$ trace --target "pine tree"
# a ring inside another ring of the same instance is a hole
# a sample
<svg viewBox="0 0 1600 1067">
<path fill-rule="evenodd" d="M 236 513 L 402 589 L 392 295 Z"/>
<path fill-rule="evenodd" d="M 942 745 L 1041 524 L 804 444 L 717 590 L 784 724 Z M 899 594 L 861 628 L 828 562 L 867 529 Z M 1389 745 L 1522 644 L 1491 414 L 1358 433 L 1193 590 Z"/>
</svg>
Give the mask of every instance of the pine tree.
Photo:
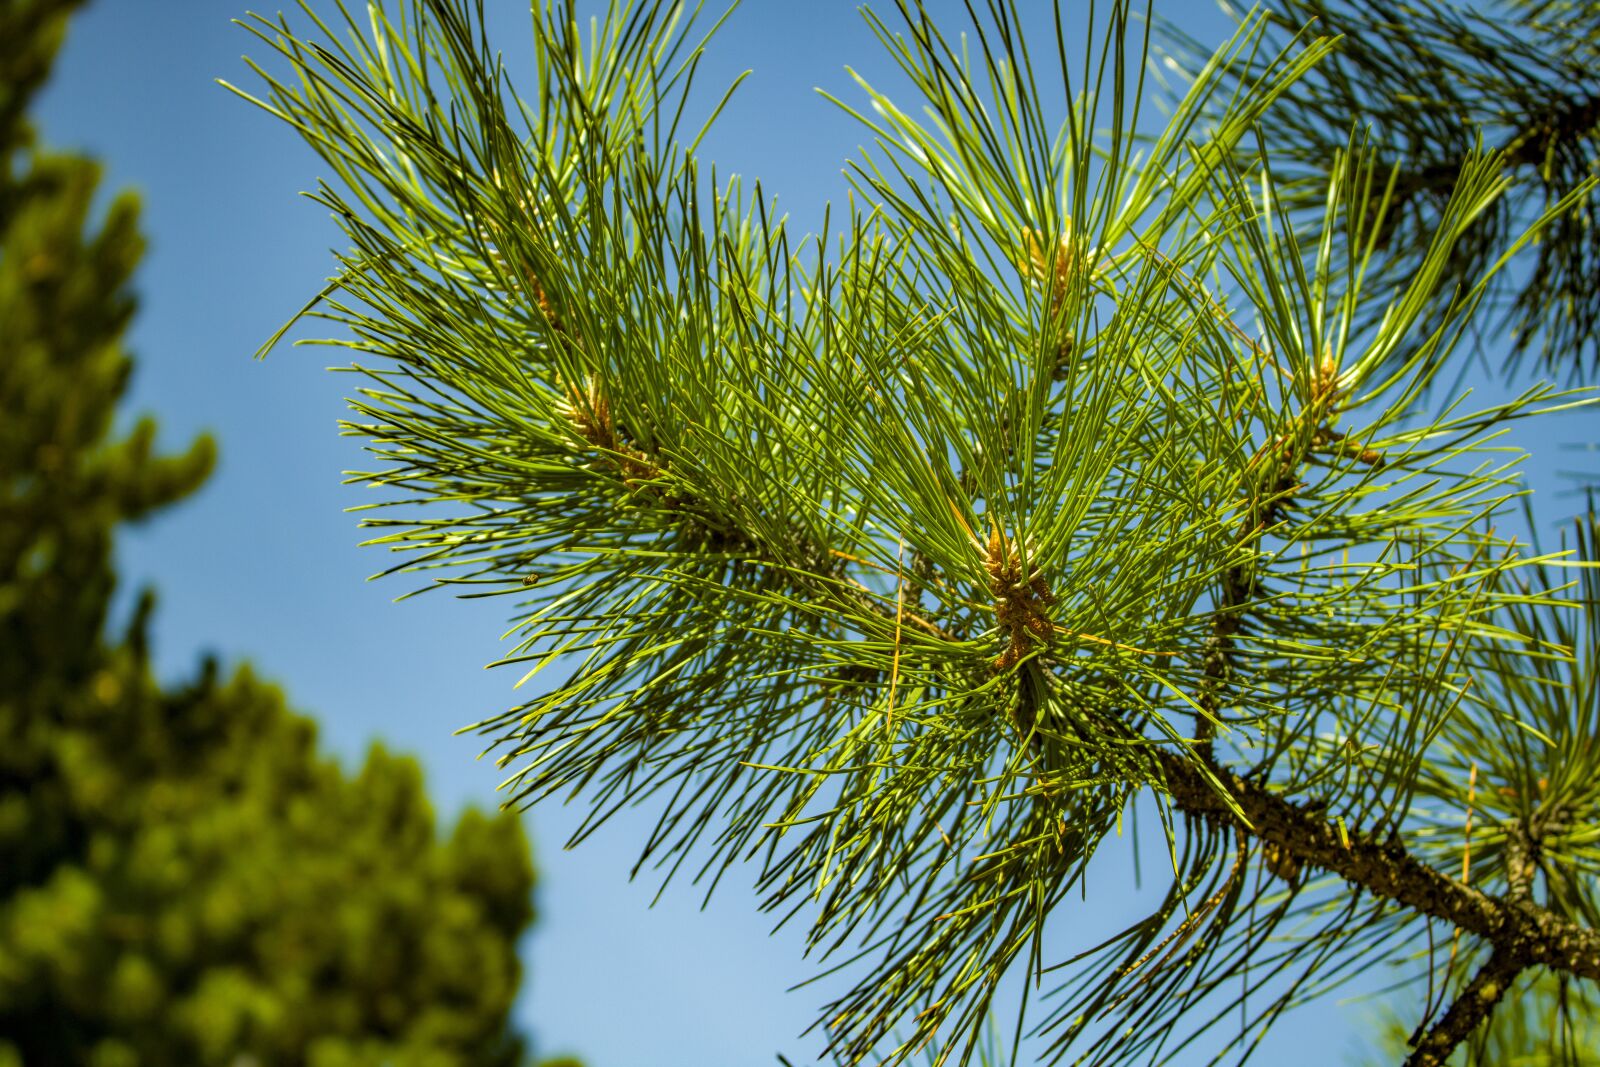
<svg viewBox="0 0 1600 1067">
<path fill-rule="evenodd" d="M 107 633 L 114 531 L 182 499 L 201 485 L 213 465 L 214 443 L 203 436 L 175 456 L 155 451 L 156 423 L 145 417 L 119 437 L 112 426 L 133 365 L 121 341 L 135 308 L 129 280 L 142 252 L 135 198 L 122 193 L 92 222 L 99 168 L 89 159 L 40 149 L 23 115 L 44 80 L 75 2 L 28 0 L 0 5 L 0 776 L 0 1063 L 10 1067 L 130 1067 L 145 1065 L 369 1067 L 521 1064 L 521 1041 L 507 1026 L 519 974 L 515 943 L 532 918 L 530 849 L 516 819 L 469 811 L 441 838 L 415 761 L 374 748 L 354 776 L 318 751 L 313 723 L 289 711 L 280 692 L 243 668 L 225 679 L 210 660 L 191 683 L 164 687 L 153 678 L 146 640 L 154 598 L 146 591 L 124 633 Z"/>
<path fill-rule="evenodd" d="M 780 920 L 804 915 L 815 952 L 859 979 L 820 1016 L 840 1062 L 967 1061 L 992 1009 L 1046 1036 L 1048 1058 L 1160 1063 L 1201 1040 L 1219 1057 L 1245 1056 L 1286 1010 L 1380 959 L 1427 954 L 1436 995 L 1418 1018 L 1410 1064 L 1442 1064 L 1510 990 L 1548 973 L 1590 999 L 1600 968 L 1595 902 L 1595 586 L 1573 552 L 1538 552 L 1505 531 L 1522 487 L 1497 438 L 1509 422 L 1589 402 L 1544 383 L 1477 411 L 1431 387 L 1515 252 L 1555 236 L 1592 193 L 1592 178 L 1556 193 L 1467 274 L 1460 259 L 1512 191 L 1513 148 L 1475 145 L 1459 155 L 1405 271 L 1389 267 L 1398 202 L 1385 145 L 1347 131 L 1312 182 L 1279 183 L 1270 116 L 1330 62 L 1332 39 L 1265 48 L 1271 20 L 1256 14 L 1185 83 L 1152 133 L 1127 3 L 1103 5 L 1082 29 L 1029 39 L 1013 2 L 968 5 L 974 22 L 959 42 L 910 0 L 868 22 L 919 99 L 902 106 L 856 75 L 877 149 L 851 165 L 849 208 L 796 238 L 761 188 L 702 172 L 694 150 L 718 111 L 690 90 L 709 31 L 680 5 L 617 2 L 583 35 L 572 3 L 535 6 L 532 85 L 499 63 L 474 0 L 399 0 L 309 23 L 247 22 L 277 57 L 256 102 L 298 130 L 333 173 L 316 193 L 350 238 L 334 279 L 309 307 L 361 361 L 351 430 L 375 453 L 374 543 L 402 555 L 394 569 L 509 604 L 516 643 L 499 661 L 544 681 L 519 707 L 479 722 L 522 804 L 575 795 L 591 805 L 579 837 L 629 803 L 660 813 L 639 862 L 715 885 L 741 861 Z M 1088 863 L 1131 825 L 1154 829 L 1171 856 L 1164 899 L 1145 917 L 1065 960 L 1045 958 L 1045 929 L 1070 929 Z M 1019 970 L 1052 995 L 1044 1007 L 995 1003 L 1001 976 Z"/>
</svg>

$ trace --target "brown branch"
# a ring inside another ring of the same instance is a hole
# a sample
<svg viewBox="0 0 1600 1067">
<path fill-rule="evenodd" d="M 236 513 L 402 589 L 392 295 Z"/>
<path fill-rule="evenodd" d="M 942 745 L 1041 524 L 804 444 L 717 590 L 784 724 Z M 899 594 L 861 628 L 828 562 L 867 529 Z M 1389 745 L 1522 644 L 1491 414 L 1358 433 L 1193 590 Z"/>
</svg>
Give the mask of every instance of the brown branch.
<svg viewBox="0 0 1600 1067">
<path fill-rule="evenodd" d="M 1489 1018 L 1499 1000 L 1525 966 L 1508 953 L 1497 947 L 1491 958 L 1478 972 L 1441 1019 L 1423 1037 L 1422 1032 L 1433 1012 L 1432 1003 L 1410 1042 L 1415 1050 L 1405 1067 L 1433 1067 L 1444 1064 L 1456 1047 Z M 1521 822 L 1514 822 L 1507 830 L 1505 866 L 1509 885 L 1506 898 L 1509 903 L 1530 901 L 1533 881 L 1537 870 L 1537 839 Z M 1459 927 L 1452 941 L 1451 962 L 1455 959 L 1455 942 L 1460 932 Z"/>
<path fill-rule="evenodd" d="M 1432 1027 L 1405 1062 L 1405 1067 L 1442 1067 L 1457 1046 L 1490 1017 L 1505 992 L 1525 966 L 1511 953 L 1497 948 L 1460 994 L 1442 1019 Z"/>
<path fill-rule="evenodd" d="M 1530 900 L 1533 883 L 1538 870 L 1539 842 L 1537 834 L 1518 819 L 1508 826 L 1504 860 L 1509 888 L 1508 899 L 1516 901 Z"/>
<path fill-rule="evenodd" d="M 1427 916 L 1440 919 L 1494 944 L 1496 965 L 1483 971 L 1436 1029 L 1435 1048 L 1460 1026 L 1467 1032 L 1492 1009 L 1506 985 L 1496 977 L 1537 963 L 1584 977 L 1600 977 L 1600 933 L 1566 921 L 1531 902 L 1530 886 L 1537 862 L 1537 842 L 1519 830 L 1513 834 L 1507 858 L 1510 893 L 1502 900 L 1453 880 L 1418 860 L 1397 842 L 1374 842 L 1221 767 L 1212 751 L 1214 724 L 1226 702 L 1226 691 L 1243 610 L 1254 596 L 1255 574 L 1247 562 L 1225 570 L 1217 609 L 1202 656 L 1203 680 L 1198 697 L 1197 744 L 1191 755 L 1166 752 L 1158 756 L 1174 801 L 1185 812 L 1258 838 L 1270 867 L 1293 882 L 1303 866 L 1314 866 L 1339 875 L 1355 886 Z M 1247 507 L 1234 544 L 1246 550 L 1259 540 L 1298 486 L 1299 471 L 1316 448 L 1340 437 L 1325 425 L 1338 402 L 1337 366 L 1327 360 L 1316 368 L 1310 401 L 1283 435 L 1261 447 L 1246 466 Z M 1368 450 L 1350 451 L 1361 462 L 1378 465 L 1383 458 Z M 1237 806 L 1237 811 L 1218 793 L 1216 782 Z"/>
<path fill-rule="evenodd" d="M 1499 898 L 1464 885 L 1426 865 L 1397 843 L 1371 841 L 1357 830 L 1338 827 L 1314 810 L 1292 803 L 1261 784 L 1246 780 L 1213 763 L 1204 771 L 1191 754 L 1166 751 L 1156 754 L 1171 800 L 1179 810 L 1220 827 L 1241 830 L 1287 853 L 1302 866 L 1313 866 L 1340 876 L 1357 887 L 1485 939 L 1520 966 L 1538 964 L 1583 978 L 1600 980 L 1600 931 L 1569 922 L 1524 898 Z M 1242 819 L 1212 782 L 1212 777 L 1243 814 Z"/>
</svg>

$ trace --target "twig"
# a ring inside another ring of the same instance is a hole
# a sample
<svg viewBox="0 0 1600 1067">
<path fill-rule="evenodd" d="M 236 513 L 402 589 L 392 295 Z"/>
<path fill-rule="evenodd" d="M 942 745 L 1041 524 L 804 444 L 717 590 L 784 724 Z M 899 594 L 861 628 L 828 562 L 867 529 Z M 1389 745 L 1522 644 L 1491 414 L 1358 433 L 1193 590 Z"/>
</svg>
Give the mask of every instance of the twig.
<svg viewBox="0 0 1600 1067">
<path fill-rule="evenodd" d="M 1404 1067 L 1442 1067 L 1457 1046 L 1490 1017 L 1501 998 L 1525 966 L 1509 951 L 1497 948 L 1456 999 L 1444 1016 L 1422 1039 L 1406 1062 Z"/>
</svg>

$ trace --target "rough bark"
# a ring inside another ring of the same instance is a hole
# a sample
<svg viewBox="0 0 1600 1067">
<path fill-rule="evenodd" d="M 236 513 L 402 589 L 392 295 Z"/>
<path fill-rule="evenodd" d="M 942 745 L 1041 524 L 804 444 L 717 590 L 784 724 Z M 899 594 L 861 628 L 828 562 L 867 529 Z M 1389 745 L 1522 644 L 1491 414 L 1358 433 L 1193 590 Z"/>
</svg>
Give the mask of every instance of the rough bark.
<svg viewBox="0 0 1600 1067">
<path fill-rule="evenodd" d="M 1221 827 L 1240 830 L 1283 851 L 1304 866 L 1314 866 L 1340 876 L 1360 888 L 1487 940 L 1519 966 L 1539 964 L 1583 978 L 1600 980 L 1600 932 L 1567 921 L 1524 898 L 1502 899 L 1458 882 L 1421 862 L 1398 843 L 1367 840 L 1357 828 L 1342 830 L 1319 813 L 1290 802 L 1263 785 L 1246 780 L 1213 763 L 1208 770 L 1239 809 L 1236 813 L 1194 759 L 1179 753 L 1163 752 L 1158 757 L 1173 804 L 1180 810 Z"/>
<path fill-rule="evenodd" d="M 1496 950 L 1454 1002 L 1443 1018 L 1429 1030 L 1406 1061 L 1405 1067 L 1442 1067 L 1455 1048 L 1490 1017 L 1501 998 L 1523 968 L 1510 954 Z"/>
</svg>

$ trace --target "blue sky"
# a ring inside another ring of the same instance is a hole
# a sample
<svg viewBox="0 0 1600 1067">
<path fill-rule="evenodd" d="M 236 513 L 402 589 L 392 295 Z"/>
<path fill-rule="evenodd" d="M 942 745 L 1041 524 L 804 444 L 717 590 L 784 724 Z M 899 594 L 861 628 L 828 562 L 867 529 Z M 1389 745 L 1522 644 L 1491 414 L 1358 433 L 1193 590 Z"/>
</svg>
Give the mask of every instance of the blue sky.
<svg viewBox="0 0 1600 1067">
<path fill-rule="evenodd" d="M 375 739 L 422 759 L 439 812 L 448 817 L 466 803 L 493 804 L 497 774 L 453 728 L 511 704 L 514 673 L 482 670 L 497 654 L 503 619 L 501 603 L 426 597 L 396 605 L 408 579 L 364 581 L 388 562 L 374 550 L 359 550 L 356 519 L 342 509 L 364 502 L 360 489 L 340 485 L 342 470 L 363 465 L 356 443 L 337 434 L 348 379 L 324 372 L 325 350 L 281 348 L 263 363 L 250 354 L 321 285 L 340 237 L 320 208 L 294 195 L 322 174 L 322 166 L 287 129 L 214 84 L 218 77 L 253 87 L 240 53 L 262 56 L 264 46 L 228 21 L 244 14 L 246 0 L 95 0 L 77 20 L 38 113 L 47 143 L 90 151 L 105 162 L 109 188 L 134 187 L 143 196 L 150 252 L 136 280 L 143 304 L 131 335 L 138 366 L 126 412 L 156 413 L 171 448 L 206 428 L 220 437 L 221 468 L 198 497 L 123 537 L 119 549 L 125 591 L 149 581 L 161 591 L 155 649 L 162 674 L 181 678 L 211 649 L 233 664 L 248 659 L 320 722 L 326 746 L 352 764 Z M 576 851 L 560 849 L 576 815 L 553 806 L 527 817 L 541 876 L 539 928 L 527 944 L 528 981 L 516 1011 L 544 1053 L 576 1051 L 593 1067 L 714 1067 L 809 1060 L 821 1045 L 798 1037 L 824 999 L 818 989 L 784 990 L 811 974 L 797 929 L 771 936 L 745 880 L 729 879 L 706 909 L 691 886 L 675 886 L 652 908 L 654 883 L 626 881 L 649 815 L 623 815 Z M 856 100 L 842 66 L 880 73 L 885 65 L 852 2 L 747 0 L 714 47 L 703 77 L 720 85 L 746 66 L 755 69 L 705 148 L 721 172 L 759 176 L 804 231 L 820 220 L 823 203 L 844 198 L 843 162 L 865 139 L 860 127 L 814 93 L 815 85 Z M 1292 1017 L 1273 1038 L 1259 1062 L 1340 1063 L 1367 1007 L 1342 1008 L 1330 1000 Z M 1131 868 L 1120 849 L 1098 866 L 1080 927 L 1108 932 L 1131 905 Z M 1570 418 L 1514 438 L 1540 455 L 1532 483 L 1546 495 L 1561 487 L 1553 472 L 1573 459 L 1554 450 L 1558 441 L 1585 436 Z M 1184 4 L 1165 9 L 1202 40 L 1222 41 L 1228 23 L 1208 8 Z M 527 37 L 524 8 L 496 4 L 493 27 L 511 49 Z M 959 4 L 929 4 L 952 26 Z M 1541 512 L 1551 517 L 1576 509 L 1569 499 Z"/>
</svg>

